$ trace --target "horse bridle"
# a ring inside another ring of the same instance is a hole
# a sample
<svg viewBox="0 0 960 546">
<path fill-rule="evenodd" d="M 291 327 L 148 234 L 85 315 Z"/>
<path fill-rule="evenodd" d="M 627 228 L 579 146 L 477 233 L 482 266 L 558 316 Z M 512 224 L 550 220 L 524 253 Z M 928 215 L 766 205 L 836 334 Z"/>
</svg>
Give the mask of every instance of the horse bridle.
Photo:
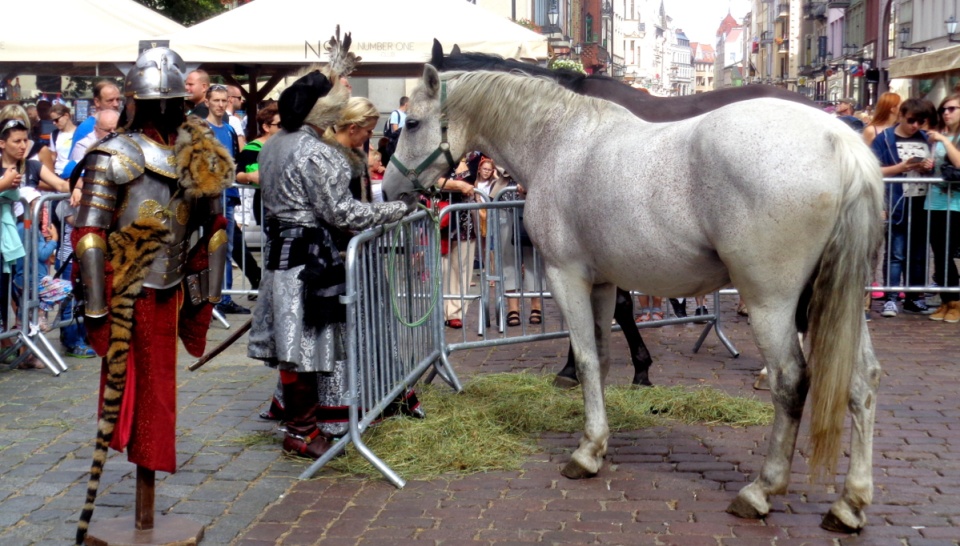
<svg viewBox="0 0 960 546">
<path fill-rule="evenodd" d="M 440 121 L 441 139 L 436 149 L 414 168 L 408 168 L 398 159 L 396 154 L 391 155 L 389 162 L 398 168 L 401 173 L 406 176 L 420 193 L 429 195 L 437 191 L 431 183 L 429 189 L 420 183 L 419 176 L 442 155 L 446 160 L 451 171 L 456 168 L 457 164 L 450 151 L 450 147 L 447 136 L 448 130 L 448 119 L 444 108 L 447 92 L 446 82 L 441 82 L 440 111 Z"/>
</svg>

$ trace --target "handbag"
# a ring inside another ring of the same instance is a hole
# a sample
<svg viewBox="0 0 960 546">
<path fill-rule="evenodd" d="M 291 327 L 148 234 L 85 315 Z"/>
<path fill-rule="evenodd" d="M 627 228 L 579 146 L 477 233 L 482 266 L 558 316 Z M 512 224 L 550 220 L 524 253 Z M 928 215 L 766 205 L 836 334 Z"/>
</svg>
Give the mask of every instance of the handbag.
<svg viewBox="0 0 960 546">
<path fill-rule="evenodd" d="M 960 181 L 960 167 L 954 166 L 950 160 L 949 156 L 945 156 L 945 162 L 940 166 L 941 176 L 945 181 L 954 182 Z M 957 146 L 960 139 L 960 135 L 956 135 L 953 140 L 953 144 Z"/>
</svg>

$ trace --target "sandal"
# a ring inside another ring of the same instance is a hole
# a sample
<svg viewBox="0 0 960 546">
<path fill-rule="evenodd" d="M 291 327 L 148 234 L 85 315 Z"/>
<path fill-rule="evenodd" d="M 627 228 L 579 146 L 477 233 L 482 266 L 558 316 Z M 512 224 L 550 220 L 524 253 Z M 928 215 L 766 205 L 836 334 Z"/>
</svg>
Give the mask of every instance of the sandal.
<svg viewBox="0 0 960 546">
<path fill-rule="evenodd" d="M 538 325 L 542 323 L 542 311 L 539 309 L 532 309 L 530 313 L 529 324 L 534 325 Z"/>
<path fill-rule="evenodd" d="M 21 370 L 41 369 L 45 369 L 46 367 L 38 358 L 34 356 L 30 356 L 16 367 Z"/>
<path fill-rule="evenodd" d="M 461 319 L 451 319 L 446 321 L 445 320 L 445 325 L 450 328 L 455 329 L 460 329 L 464 326 Z"/>
<path fill-rule="evenodd" d="M 515 326 L 519 326 L 521 323 L 519 311 L 509 311 L 507 315 L 507 325 L 512 327 Z"/>
<path fill-rule="evenodd" d="M 644 323 L 650 321 L 651 317 L 649 309 L 644 309 L 641 313 L 635 317 L 635 323 Z"/>
<path fill-rule="evenodd" d="M 660 321 L 664 319 L 664 316 L 662 311 L 653 311 L 651 314 L 651 320 L 654 321 Z"/>
</svg>

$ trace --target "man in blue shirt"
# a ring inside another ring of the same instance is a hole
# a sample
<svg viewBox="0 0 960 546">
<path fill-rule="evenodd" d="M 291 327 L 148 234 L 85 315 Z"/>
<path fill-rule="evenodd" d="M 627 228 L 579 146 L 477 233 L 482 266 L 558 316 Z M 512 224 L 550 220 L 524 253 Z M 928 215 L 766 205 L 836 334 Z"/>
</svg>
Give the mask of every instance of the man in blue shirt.
<svg viewBox="0 0 960 546">
<path fill-rule="evenodd" d="M 209 110 L 206 121 L 217 138 L 231 153 L 235 157 L 238 152 L 238 138 L 233 129 L 227 124 L 223 124 L 223 119 L 229 100 L 228 90 L 225 86 L 217 84 L 209 87 L 206 93 L 206 103 Z M 232 186 L 224 192 L 225 202 L 224 213 L 227 223 L 226 231 L 228 240 L 228 245 L 227 255 L 232 257 L 234 244 L 235 208 L 240 202 L 239 190 Z M 221 301 L 215 308 L 222 314 L 249 314 L 250 310 L 234 302 L 229 294 L 223 294 Z M 225 277 L 225 290 L 231 290 L 233 284 L 232 265 L 228 259 L 226 266 Z"/>
<path fill-rule="evenodd" d="M 113 82 L 109 80 L 101 80 L 94 85 L 93 90 L 93 105 L 96 113 L 105 110 L 112 110 L 119 113 L 121 102 L 121 94 L 117 85 Z M 83 122 L 79 124 L 74 132 L 72 144 L 68 157 L 73 157 L 76 144 L 78 142 L 88 135 L 94 132 L 96 120 L 94 115 L 90 115 Z"/>
</svg>

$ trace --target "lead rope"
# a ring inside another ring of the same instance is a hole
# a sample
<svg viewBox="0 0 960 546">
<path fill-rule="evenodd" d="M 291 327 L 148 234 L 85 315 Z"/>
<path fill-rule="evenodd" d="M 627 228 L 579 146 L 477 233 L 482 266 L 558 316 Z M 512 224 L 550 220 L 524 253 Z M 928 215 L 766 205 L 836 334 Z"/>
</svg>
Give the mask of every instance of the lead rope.
<svg viewBox="0 0 960 546">
<path fill-rule="evenodd" d="M 432 270 L 428 267 L 428 271 L 431 275 L 430 281 L 432 286 L 430 302 L 426 311 L 422 316 L 412 321 L 407 321 L 401 312 L 398 301 L 398 291 L 394 283 L 396 276 L 396 255 L 399 251 L 396 244 L 393 249 L 388 256 L 388 288 L 391 294 L 391 305 L 395 318 L 403 325 L 410 328 L 418 327 L 426 323 L 435 310 L 442 288 L 441 282 L 442 274 L 435 274 L 441 270 L 441 256 L 438 243 Z M 438 241 L 441 236 L 440 230 L 439 211 L 433 211 L 419 203 L 418 208 L 426 210 L 434 233 L 434 240 Z M 398 239 L 402 229 L 402 224 L 398 223 L 393 232 L 393 241 Z"/>
</svg>

